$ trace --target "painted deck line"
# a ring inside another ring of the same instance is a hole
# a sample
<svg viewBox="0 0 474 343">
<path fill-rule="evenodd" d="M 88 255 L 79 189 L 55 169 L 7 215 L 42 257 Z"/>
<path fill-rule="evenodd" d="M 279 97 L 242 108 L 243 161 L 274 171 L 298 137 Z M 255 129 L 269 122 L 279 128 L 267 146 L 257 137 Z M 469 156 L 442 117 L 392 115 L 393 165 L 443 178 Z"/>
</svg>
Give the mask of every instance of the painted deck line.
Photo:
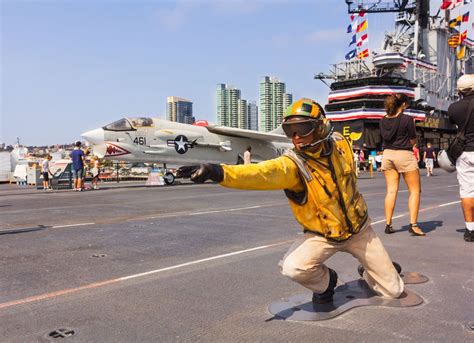
<svg viewBox="0 0 474 343">
<path fill-rule="evenodd" d="M 451 202 L 440 205 L 438 206 L 441 207 L 448 206 L 454 204 L 461 203 L 461 200 L 459 200 L 457 201 Z"/>
<path fill-rule="evenodd" d="M 0 309 L 2 309 L 23 304 L 40 301 L 76 292 L 88 289 L 91 289 L 108 285 L 115 283 L 120 282 L 120 279 L 112 279 L 110 280 L 102 281 L 78 287 L 66 289 L 39 295 L 11 301 L 3 303 L 0 303 Z"/>
<path fill-rule="evenodd" d="M 286 205 L 288 202 L 278 202 L 276 203 L 272 203 L 263 205 L 259 205 L 244 207 L 220 209 L 206 211 L 194 212 L 178 212 L 153 216 L 140 217 L 132 218 L 127 219 L 127 221 L 143 220 L 152 219 L 167 218 L 180 216 L 181 217 L 208 214 L 218 213 L 229 212 L 245 210 L 268 207 Z"/>
<path fill-rule="evenodd" d="M 50 227 L 52 228 L 62 228 L 69 227 L 80 226 L 93 225 L 96 223 L 92 222 L 87 222 L 89 223 L 77 223 L 73 224 L 57 225 Z"/>
<path fill-rule="evenodd" d="M 228 257 L 242 254 L 255 251 L 269 248 L 286 244 L 293 242 L 293 240 L 287 240 L 289 241 L 284 241 L 272 244 L 247 249 L 229 253 L 214 256 L 198 260 L 188 262 L 172 266 L 159 269 L 137 274 L 119 278 L 122 281 L 141 277 L 162 272 L 175 269 L 197 264 L 214 260 Z"/>
</svg>

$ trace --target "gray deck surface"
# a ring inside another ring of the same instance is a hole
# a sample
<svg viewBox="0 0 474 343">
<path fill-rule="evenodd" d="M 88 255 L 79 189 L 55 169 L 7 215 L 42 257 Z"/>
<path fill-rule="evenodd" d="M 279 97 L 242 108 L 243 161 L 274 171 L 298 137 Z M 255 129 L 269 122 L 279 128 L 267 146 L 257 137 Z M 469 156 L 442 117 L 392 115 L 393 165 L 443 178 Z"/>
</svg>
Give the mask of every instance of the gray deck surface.
<svg viewBox="0 0 474 343">
<path fill-rule="evenodd" d="M 274 319 L 267 309 L 267 304 L 305 292 L 303 288 L 278 274 L 277 263 L 300 230 L 292 215 L 282 191 L 266 192 L 230 190 L 214 184 L 195 185 L 187 184 L 165 187 L 145 187 L 140 183 L 104 184 L 100 190 L 80 193 L 66 190 L 49 192 L 13 185 L 0 185 L 0 342 L 41 342 L 45 334 L 59 328 L 72 328 L 76 334 L 59 341 L 70 342 L 353 342 L 411 341 L 465 342 L 474 340 L 474 332 L 465 327 L 474 321 L 474 244 L 463 241 L 464 224 L 459 200 L 456 176 L 436 169 L 434 178 L 421 177 L 423 189 L 419 222 L 428 235 L 424 237 L 413 237 L 408 233 L 407 192 L 402 181 L 395 215 L 400 217 L 394 220 L 395 235 L 384 235 L 383 205 L 385 182 L 382 173 L 369 180 L 364 173 L 358 184 L 367 201 L 375 230 L 379 234 L 392 258 L 400 263 L 405 271 L 416 271 L 430 277 L 429 283 L 408 286 L 424 299 L 424 305 L 410 308 L 368 307 L 355 308 L 331 320 L 316 322 L 292 322 Z M 357 261 L 349 255 L 340 253 L 331 258 L 327 264 L 337 271 L 341 280 L 350 281 L 357 278 Z"/>
</svg>

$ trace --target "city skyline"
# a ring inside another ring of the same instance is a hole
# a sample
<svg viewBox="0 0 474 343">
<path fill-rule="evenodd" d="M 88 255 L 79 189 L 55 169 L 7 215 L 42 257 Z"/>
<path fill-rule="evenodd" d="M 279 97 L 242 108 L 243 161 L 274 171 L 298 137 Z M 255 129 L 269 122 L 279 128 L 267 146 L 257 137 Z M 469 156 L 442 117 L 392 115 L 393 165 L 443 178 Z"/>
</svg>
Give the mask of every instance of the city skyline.
<svg viewBox="0 0 474 343">
<path fill-rule="evenodd" d="M 150 116 L 166 119 L 166 97 L 174 94 L 193 100 L 193 110 L 196 120 L 216 121 L 215 85 L 223 80 L 238 85 L 242 91 L 241 98 L 250 100 L 259 99 L 258 79 L 265 75 L 276 75 L 285 81 L 294 98 L 309 97 L 325 104 L 329 88 L 321 82 L 313 79 L 315 73 L 329 71 L 331 63 L 342 62 L 347 51 L 348 38 L 346 31 L 349 18 L 345 1 L 321 0 L 312 2 L 279 0 L 275 1 L 180 1 L 136 3 L 131 1 L 115 2 L 92 0 L 83 2 L 55 1 L 20 2 L 7 0 L 1 3 L 2 57 L 0 143 L 13 144 L 18 136 L 25 145 L 49 145 L 76 141 L 84 131 L 106 125 L 125 116 Z M 370 15 L 370 49 L 379 48 L 385 29 L 392 29 L 394 15 Z M 298 18 L 296 22 L 287 18 Z"/>
</svg>

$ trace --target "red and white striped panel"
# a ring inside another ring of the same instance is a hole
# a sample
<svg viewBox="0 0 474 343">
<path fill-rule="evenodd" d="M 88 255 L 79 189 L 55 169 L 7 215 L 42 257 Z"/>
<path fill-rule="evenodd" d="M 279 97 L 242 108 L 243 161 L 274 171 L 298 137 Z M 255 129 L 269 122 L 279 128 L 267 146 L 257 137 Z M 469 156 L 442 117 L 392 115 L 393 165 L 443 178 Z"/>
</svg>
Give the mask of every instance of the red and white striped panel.
<svg viewBox="0 0 474 343">
<path fill-rule="evenodd" d="M 393 86 L 390 87 L 386 86 L 364 86 L 355 88 L 341 90 L 331 91 L 328 96 L 328 101 L 342 100 L 344 99 L 357 98 L 366 96 L 383 95 L 388 95 L 396 93 L 401 93 L 413 98 L 415 97 L 415 93 L 414 89 L 409 87 Z"/>
<path fill-rule="evenodd" d="M 380 119 L 386 115 L 386 112 L 382 109 L 353 109 L 355 110 L 337 111 L 330 111 L 326 112 L 326 117 L 332 121 L 342 121 L 362 119 Z M 409 109 L 404 111 L 404 113 L 413 117 L 417 120 L 424 121 L 426 116 L 424 111 L 414 110 Z"/>
</svg>

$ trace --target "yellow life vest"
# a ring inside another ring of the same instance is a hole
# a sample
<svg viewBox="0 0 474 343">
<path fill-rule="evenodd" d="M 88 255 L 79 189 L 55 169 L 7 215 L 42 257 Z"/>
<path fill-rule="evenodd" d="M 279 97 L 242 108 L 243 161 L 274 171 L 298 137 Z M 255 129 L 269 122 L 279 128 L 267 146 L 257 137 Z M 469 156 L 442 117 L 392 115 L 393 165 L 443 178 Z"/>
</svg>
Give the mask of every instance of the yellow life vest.
<svg viewBox="0 0 474 343">
<path fill-rule="evenodd" d="M 362 196 L 358 191 L 352 149 L 348 141 L 340 134 L 334 133 L 326 146 L 327 156 L 322 155 L 317 158 L 305 153 L 289 150 L 284 155 L 290 158 L 298 167 L 301 177 L 304 181 L 305 191 L 297 193 L 285 189 L 285 194 L 289 199 L 290 205 L 297 221 L 307 230 L 321 235 L 331 240 L 342 241 L 347 239 L 361 230 L 368 218 L 367 206 Z"/>
</svg>

